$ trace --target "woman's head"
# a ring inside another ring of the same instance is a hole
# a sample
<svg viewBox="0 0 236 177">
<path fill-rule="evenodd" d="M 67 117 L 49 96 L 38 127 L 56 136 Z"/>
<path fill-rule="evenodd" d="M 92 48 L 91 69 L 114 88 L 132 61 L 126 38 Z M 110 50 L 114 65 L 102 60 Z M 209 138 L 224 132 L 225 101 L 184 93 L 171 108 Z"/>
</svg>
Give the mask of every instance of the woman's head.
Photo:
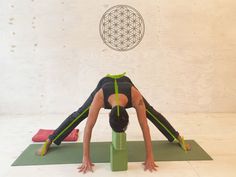
<svg viewBox="0 0 236 177">
<path fill-rule="evenodd" d="M 118 106 L 116 106 L 112 108 L 111 111 L 109 115 L 109 122 L 112 129 L 116 132 L 124 132 L 127 128 L 129 122 L 129 118 L 128 114 L 125 109 L 124 107 L 120 106 L 119 107 L 119 117 L 117 112 Z"/>
</svg>

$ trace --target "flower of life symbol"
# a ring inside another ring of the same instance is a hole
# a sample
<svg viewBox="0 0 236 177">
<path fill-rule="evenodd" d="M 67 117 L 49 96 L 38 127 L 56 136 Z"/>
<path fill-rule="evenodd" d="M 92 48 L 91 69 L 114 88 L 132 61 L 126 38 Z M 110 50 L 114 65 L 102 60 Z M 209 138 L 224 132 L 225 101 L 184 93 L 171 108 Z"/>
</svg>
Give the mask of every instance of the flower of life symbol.
<svg viewBox="0 0 236 177">
<path fill-rule="evenodd" d="M 118 5 L 113 7 L 112 7 L 105 12 L 100 21 L 99 29 L 100 33 L 100 35 L 106 45 L 115 50 L 120 51 L 126 51 L 132 49 L 138 45 L 141 41 L 144 35 L 145 28 L 144 21 L 142 17 L 138 11 L 132 7 L 125 5 Z"/>
</svg>

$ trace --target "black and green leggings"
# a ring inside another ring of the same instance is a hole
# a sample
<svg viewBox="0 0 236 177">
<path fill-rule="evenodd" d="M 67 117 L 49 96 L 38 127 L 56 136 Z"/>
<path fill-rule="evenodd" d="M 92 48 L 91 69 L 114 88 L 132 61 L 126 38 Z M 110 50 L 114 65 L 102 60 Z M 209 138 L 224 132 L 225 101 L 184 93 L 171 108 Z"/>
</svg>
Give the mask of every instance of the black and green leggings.
<svg viewBox="0 0 236 177">
<path fill-rule="evenodd" d="M 97 86 L 93 92 L 90 95 L 86 101 L 78 110 L 74 112 L 64 120 L 61 124 L 49 138 L 52 142 L 58 145 L 59 145 L 64 138 L 68 135 L 69 135 L 72 130 L 82 121 L 86 118 L 88 117 L 89 109 L 90 106 L 97 91 L 101 89 L 103 84 L 109 80 L 111 78 L 103 77 L 99 82 Z M 172 126 L 163 115 L 158 112 L 148 103 L 144 97 L 143 98 L 146 108 L 146 115 L 149 120 L 155 125 L 170 142 L 174 141 L 178 136 L 179 134 Z M 118 80 L 122 81 L 129 82 L 134 86 L 134 85 L 128 77 L 124 76 Z"/>
</svg>

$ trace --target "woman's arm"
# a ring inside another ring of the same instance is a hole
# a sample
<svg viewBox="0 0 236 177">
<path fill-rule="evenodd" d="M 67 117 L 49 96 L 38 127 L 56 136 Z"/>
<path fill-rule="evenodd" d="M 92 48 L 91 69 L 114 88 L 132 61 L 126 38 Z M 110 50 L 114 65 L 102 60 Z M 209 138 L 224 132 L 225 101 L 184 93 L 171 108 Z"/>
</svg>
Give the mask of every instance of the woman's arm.
<svg viewBox="0 0 236 177">
<path fill-rule="evenodd" d="M 146 161 L 144 162 L 145 170 L 149 170 L 150 171 L 155 170 L 156 172 L 156 167 L 159 167 L 155 164 L 154 160 L 152 146 L 150 133 L 148 123 L 147 124 L 146 111 L 145 104 L 144 104 L 142 96 L 139 92 L 139 91 L 134 88 L 132 88 L 132 100 L 133 106 L 136 110 L 139 123 L 142 130 L 145 143 L 146 151 Z"/>
<path fill-rule="evenodd" d="M 90 158 L 90 143 L 92 132 L 92 130 L 95 124 L 100 110 L 103 105 L 103 95 L 101 92 L 103 91 L 99 90 L 101 91 L 98 91 L 94 97 L 94 98 L 89 110 L 89 113 L 85 128 L 84 132 L 83 145 L 83 158 L 82 165 L 78 168 L 80 169 L 79 172 L 81 172 L 85 173 L 88 171 L 93 171 L 92 168 L 93 165 Z"/>
</svg>

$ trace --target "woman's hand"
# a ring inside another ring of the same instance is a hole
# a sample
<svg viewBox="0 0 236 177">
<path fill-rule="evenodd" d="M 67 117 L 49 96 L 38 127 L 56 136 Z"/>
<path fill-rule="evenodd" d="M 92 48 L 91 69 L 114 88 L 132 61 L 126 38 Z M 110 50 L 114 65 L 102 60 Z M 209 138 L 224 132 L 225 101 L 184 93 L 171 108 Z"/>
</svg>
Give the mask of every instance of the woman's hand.
<svg viewBox="0 0 236 177">
<path fill-rule="evenodd" d="M 87 173 L 85 172 L 89 171 L 93 172 L 92 166 L 93 168 L 94 165 L 89 158 L 84 158 L 81 166 L 79 168 L 78 166 L 79 172 Z"/>
<path fill-rule="evenodd" d="M 144 165 L 144 169 L 145 171 L 148 170 L 151 172 L 153 171 L 157 171 L 158 164 L 157 166 L 152 158 L 150 159 L 146 159 L 146 161 L 142 164 Z"/>
</svg>

